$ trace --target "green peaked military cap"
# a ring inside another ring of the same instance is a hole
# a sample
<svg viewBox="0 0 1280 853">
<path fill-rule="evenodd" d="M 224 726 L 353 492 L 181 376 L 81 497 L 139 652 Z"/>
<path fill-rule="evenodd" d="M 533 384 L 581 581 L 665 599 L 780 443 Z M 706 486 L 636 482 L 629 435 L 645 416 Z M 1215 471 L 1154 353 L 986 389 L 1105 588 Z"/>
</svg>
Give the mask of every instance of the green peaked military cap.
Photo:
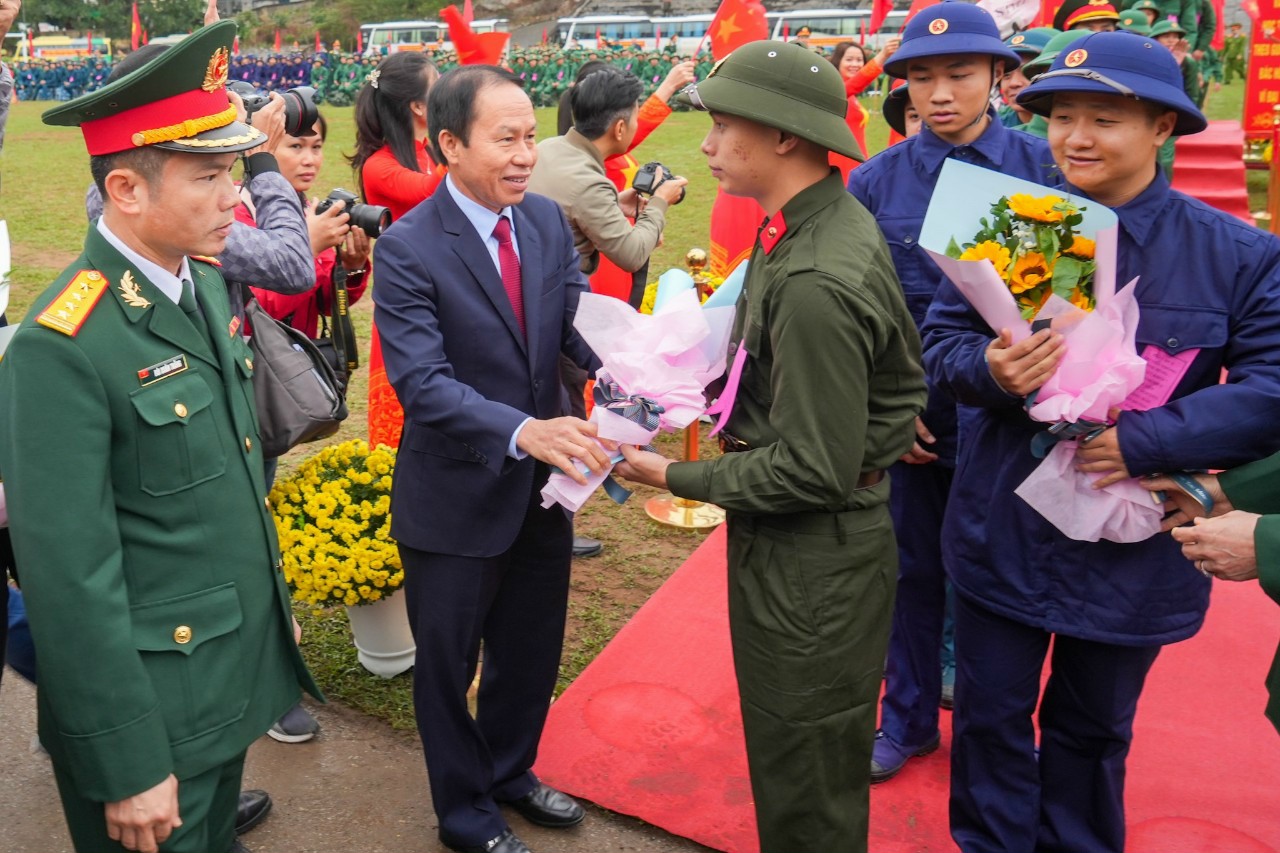
<svg viewBox="0 0 1280 853">
<path fill-rule="evenodd" d="M 231 153 L 254 147 L 265 141 L 266 134 L 238 120 L 226 90 L 232 43 L 237 29 L 233 21 L 220 21 L 202 28 L 132 72 L 91 93 L 46 111 L 41 118 L 47 125 L 80 126 L 89 154 L 99 156 L 149 146 L 191 153 Z"/>
<path fill-rule="evenodd" d="M 677 97 L 678 102 L 705 111 L 713 111 L 744 118 L 792 133 L 835 152 L 861 161 L 865 159 L 846 121 L 846 114 L 849 106 L 842 77 L 832 64 L 796 43 L 760 40 L 741 46 L 715 65 L 705 80 L 688 85 Z"/>
</svg>

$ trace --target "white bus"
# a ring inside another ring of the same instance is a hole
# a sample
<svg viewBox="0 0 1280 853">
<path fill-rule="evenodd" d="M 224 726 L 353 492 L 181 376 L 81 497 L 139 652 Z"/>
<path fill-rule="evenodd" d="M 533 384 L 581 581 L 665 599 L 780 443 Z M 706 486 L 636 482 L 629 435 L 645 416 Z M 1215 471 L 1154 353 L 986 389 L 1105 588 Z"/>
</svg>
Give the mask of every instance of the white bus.
<svg viewBox="0 0 1280 853">
<path fill-rule="evenodd" d="M 807 26 L 810 30 L 809 45 L 829 51 L 837 44 L 843 41 L 861 42 L 864 31 L 869 30 L 871 12 L 867 9 L 857 10 L 817 10 L 808 9 L 767 14 L 772 24 L 771 38 L 784 41 L 793 41 L 800 29 Z M 877 48 L 887 37 L 900 33 L 906 18 L 906 10 L 890 12 L 877 34 L 866 33 L 866 44 Z"/>
<path fill-rule="evenodd" d="M 599 47 L 599 39 L 603 38 L 611 44 L 618 44 L 651 50 L 655 42 L 654 20 L 646 16 L 616 15 L 595 15 L 591 16 L 561 18 L 557 21 L 556 41 L 563 48 L 574 46 L 593 51 Z"/>
<path fill-rule="evenodd" d="M 453 49 L 446 23 L 435 21 L 420 20 L 416 21 L 396 21 L 361 25 L 361 31 L 365 54 L 373 56 L 395 53 L 405 50 L 416 51 L 431 50 L 446 51 Z M 504 18 L 473 20 L 471 27 L 474 33 L 508 32 L 508 19 Z"/>
</svg>

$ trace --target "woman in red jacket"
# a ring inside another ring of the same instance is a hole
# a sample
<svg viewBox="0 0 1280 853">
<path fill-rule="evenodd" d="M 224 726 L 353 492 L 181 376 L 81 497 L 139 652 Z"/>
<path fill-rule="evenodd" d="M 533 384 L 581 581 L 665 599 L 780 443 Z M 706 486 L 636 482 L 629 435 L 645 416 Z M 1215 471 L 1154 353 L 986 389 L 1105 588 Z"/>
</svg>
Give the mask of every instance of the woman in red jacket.
<svg viewBox="0 0 1280 853">
<path fill-rule="evenodd" d="M 314 135 L 306 137 L 288 136 L 275 151 L 280 171 L 299 194 L 299 201 L 304 206 L 316 273 L 316 287 L 299 294 L 281 293 L 256 287 L 251 288 L 260 305 L 273 317 L 285 321 L 309 337 L 317 337 L 320 315 L 329 315 L 333 299 L 333 272 L 339 258 L 347 272 L 346 284 L 350 303 L 358 301 L 366 290 L 371 247 L 369 238 L 360 227 L 350 227 L 338 203 L 322 214 L 315 214 L 315 200 L 307 201 L 306 194 L 312 188 L 323 162 L 327 123 L 321 115 L 313 128 Z M 241 193 L 244 200 L 235 212 L 237 220 L 256 228 L 253 211 L 245 193 Z"/>
<path fill-rule="evenodd" d="M 432 160 L 427 147 L 427 94 L 440 74 L 425 53 L 400 52 L 381 60 L 358 95 L 355 109 L 357 150 L 350 160 L 366 203 L 388 207 L 394 221 L 434 193 L 446 171 Z M 403 411 L 385 374 L 378 331 L 375 324 L 371 330 L 368 420 L 370 446 L 398 447 L 403 423 Z"/>
<path fill-rule="evenodd" d="M 883 73 L 883 64 L 893 55 L 900 43 L 900 37 L 894 36 L 886 40 L 883 48 L 869 60 L 863 47 L 851 41 L 845 41 L 836 45 L 830 60 L 840 73 L 845 83 L 848 106 L 846 120 L 864 156 L 870 156 L 865 139 L 865 135 L 869 114 L 857 98 Z M 840 168 L 843 179 L 847 182 L 849 173 L 858 164 L 854 159 L 833 153 L 829 156 L 830 164 Z"/>
</svg>

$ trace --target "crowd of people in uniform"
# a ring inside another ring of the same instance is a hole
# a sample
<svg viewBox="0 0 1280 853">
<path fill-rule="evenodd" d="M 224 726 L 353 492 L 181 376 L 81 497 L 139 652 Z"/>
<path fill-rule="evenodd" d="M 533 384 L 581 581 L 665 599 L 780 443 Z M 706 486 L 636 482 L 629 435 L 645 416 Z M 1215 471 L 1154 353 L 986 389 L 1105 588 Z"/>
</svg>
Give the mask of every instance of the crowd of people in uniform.
<svg viewBox="0 0 1280 853">
<path fill-rule="evenodd" d="M 1063 359 L 1063 334 L 1047 327 L 1022 340 L 986 324 L 919 247 L 920 230 L 943 163 L 957 159 L 1110 206 L 1119 218 L 1117 281 L 1136 278 L 1143 355 L 1184 365 L 1166 404 L 1124 413 L 1077 444 L 1074 463 L 1106 484 L 1135 478 L 1170 499 L 1165 528 L 1235 509 L 1273 509 L 1280 392 L 1280 241 L 1172 189 L 1159 163 L 1164 146 L 1207 125 L 1188 75 L 1209 4 L 1066 0 L 1050 28 L 1001 39 L 992 16 L 972 3 L 943 2 L 922 10 L 886 50 L 848 66 L 795 43 L 752 42 L 697 73 L 675 103 L 713 114 L 701 148 L 724 193 L 754 199 L 768 215 L 758 230 L 735 323 L 721 456 L 682 463 L 624 444 L 618 476 L 727 509 L 729 625 L 762 853 L 868 849 L 869 789 L 940 746 L 939 706 L 954 704 L 949 829 L 963 852 L 1123 853 L 1125 764 L 1145 677 L 1164 645 L 1193 637 L 1204 620 L 1212 580 L 1261 580 L 1280 602 L 1280 566 L 1240 557 L 1276 525 L 1235 511 L 1132 544 L 1070 540 L 1014 493 L 1038 463 L 1030 444 L 1044 429 L 1023 410 Z M 13 541 L 41 661 L 40 722 L 77 850 L 232 850 L 246 747 L 316 689 L 294 643 L 254 417 L 252 357 L 218 265 L 241 197 L 228 176 L 235 152 L 263 147 L 268 135 L 232 116 L 222 84 L 238 78 L 272 90 L 293 85 L 305 62 L 229 61 L 233 26 L 222 22 L 44 118 L 83 130 L 102 207 L 79 260 L 33 305 L 0 365 L 8 416 L 0 421 L 0 458 Z M 392 509 L 416 651 L 414 698 L 442 844 L 461 853 L 528 853 L 502 809 L 555 829 L 581 823 L 585 810 L 532 773 L 563 638 L 573 532 L 570 515 L 541 505 L 539 489 L 554 466 L 577 480 L 611 462 L 593 424 L 564 413 L 559 354 L 591 374 L 601 365 L 571 325 L 578 297 L 589 288 L 568 223 L 550 198 L 525 192 L 537 159 L 535 105 L 558 100 L 593 53 L 513 52 L 509 70 L 405 53 L 374 61 L 344 55 L 328 72 L 328 102 L 354 75 L 361 192 L 395 218 L 372 250 L 379 283 L 374 324 L 404 419 Z M 852 104 L 879 73 L 907 81 L 882 103 L 898 141 L 868 160 Z M 658 85 L 681 56 L 616 50 L 593 57 Z M 954 695 L 944 703 L 942 647 L 947 619 L 954 621 Z M 367 274 L 370 246 L 343 228 L 338 253 Z M 483 640 L 485 655 L 476 718 L 465 702 Z M 256 162 L 265 175 L 316 155 L 280 153 Z M 634 135 L 639 107 L 631 103 L 608 127 Z M 1230 469 L 1187 486 L 1162 474 Z M 1280 728 L 1280 666 L 1268 714 Z"/>
</svg>

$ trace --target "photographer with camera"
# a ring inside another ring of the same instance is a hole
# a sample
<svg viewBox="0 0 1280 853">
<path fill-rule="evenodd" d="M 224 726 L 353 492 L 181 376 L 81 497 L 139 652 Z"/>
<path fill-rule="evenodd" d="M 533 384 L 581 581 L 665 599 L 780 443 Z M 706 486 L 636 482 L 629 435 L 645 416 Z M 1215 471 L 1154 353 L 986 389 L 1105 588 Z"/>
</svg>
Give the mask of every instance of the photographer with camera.
<svg viewBox="0 0 1280 853">
<path fill-rule="evenodd" d="M 568 219 L 580 257 L 580 268 L 588 275 L 595 271 L 601 254 L 629 273 L 643 267 L 660 241 L 668 207 L 683 200 L 687 180 L 654 163 L 639 170 L 632 187 L 620 193 L 606 175 L 604 161 L 627 152 L 637 129 L 638 102 L 644 85 L 635 77 L 608 66 L 585 76 L 571 91 L 572 126 L 565 135 L 540 142 L 539 154 L 528 189 L 555 199 Z M 628 221 L 628 214 L 634 214 L 635 225 Z M 638 305 L 633 287 L 632 305 Z"/>
</svg>

